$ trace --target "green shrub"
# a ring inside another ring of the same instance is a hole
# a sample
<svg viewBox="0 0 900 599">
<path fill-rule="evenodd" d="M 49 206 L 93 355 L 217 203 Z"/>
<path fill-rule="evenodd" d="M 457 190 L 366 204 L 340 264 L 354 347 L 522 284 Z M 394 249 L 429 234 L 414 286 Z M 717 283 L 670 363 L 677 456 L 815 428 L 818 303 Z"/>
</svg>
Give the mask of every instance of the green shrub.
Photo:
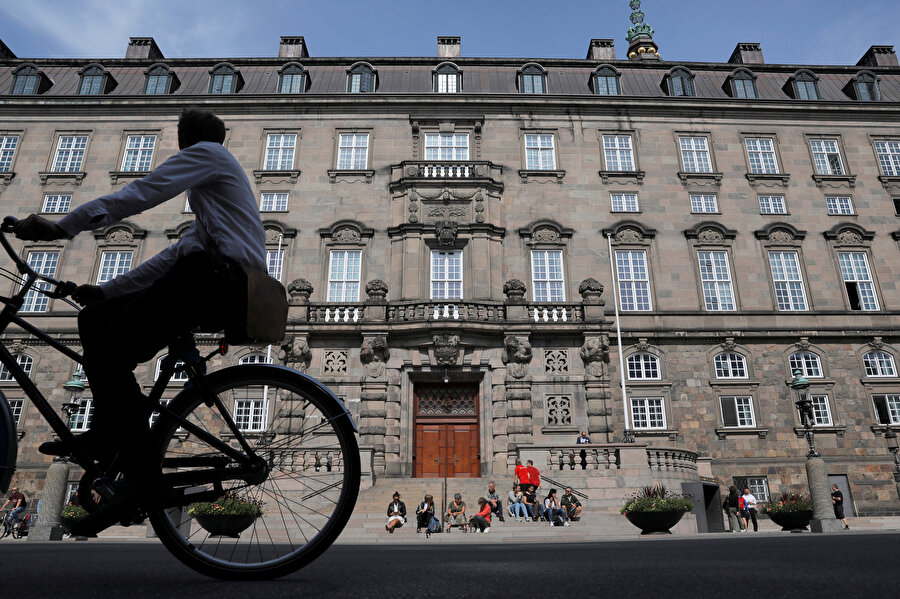
<svg viewBox="0 0 900 599">
<path fill-rule="evenodd" d="M 693 501 L 691 496 L 668 491 L 663 484 L 652 486 L 646 486 L 639 492 L 632 495 L 620 510 L 622 514 L 633 512 L 661 512 L 678 511 L 687 512 L 693 510 Z"/>
<path fill-rule="evenodd" d="M 60 518 L 66 520 L 70 519 L 74 520 L 83 518 L 89 515 L 86 509 L 80 506 L 74 505 L 67 505 L 63 507 Z"/>
<path fill-rule="evenodd" d="M 782 492 L 780 498 L 770 498 L 763 511 L 768 514 L 775 513 L 788 513 L 813 511 L 811 497 L 807 494 Z"/>
</svg>

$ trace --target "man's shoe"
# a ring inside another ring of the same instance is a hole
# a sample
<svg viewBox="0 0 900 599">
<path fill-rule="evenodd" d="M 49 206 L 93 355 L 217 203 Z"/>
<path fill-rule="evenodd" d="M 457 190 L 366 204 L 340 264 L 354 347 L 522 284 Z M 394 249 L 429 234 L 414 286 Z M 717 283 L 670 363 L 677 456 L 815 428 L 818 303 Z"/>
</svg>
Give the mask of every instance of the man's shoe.
<svg viewBox="0 0 900 599">
<path fill-rule="evenodd" d="M 76 441 L 87 453 L 96 458 L 101 454 L 109 452 L 109 444 L 94 430 L 89 430 L 75 436 Z M 66 445 L 60 440 L 56 440 L 42 443 L 37 450 L 42 454 L 53 456 L 60 456 L 67 457 L 71 455 L 71 448 Z"/>
<path fill-rule="evenodd" d="M 569 527 L 567 526 L 571 526 L 570 525 L 568 521 L 565 521 L 564 524 L 564 526 Z"/>
<path fill-rule="evenodd" d="M 481 532 L 485 533 L 489 533 L 491 530 L 491 528 L 489 527 L 487 527 Z"/>
<path fill-rule="evenodd" d="M 848 530 L 850 529 L 849 525 L 845 525 L 844 528 L 844 530 Z"/>
</svg>

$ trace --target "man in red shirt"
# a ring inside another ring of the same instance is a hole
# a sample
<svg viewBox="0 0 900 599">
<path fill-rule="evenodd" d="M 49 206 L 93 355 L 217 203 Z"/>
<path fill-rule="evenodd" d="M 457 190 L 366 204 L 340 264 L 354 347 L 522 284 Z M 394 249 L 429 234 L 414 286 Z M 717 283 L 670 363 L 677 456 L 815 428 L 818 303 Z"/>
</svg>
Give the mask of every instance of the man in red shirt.
<svg viewBox="0 0 900 599">
<path fill-rule="evenodd" d="M 6 502 L 0 507 L 0 511 L 6 509 L 7 505 L 11 505 L 11 510 L 8 519 L 10 525 L 14 526 L 17 522 L 19 518 L 19 514 L 23 512 L 27 506 L 27 502 L 23 494 L 19 492 L 18 486 L 11 488 L 11 492 Z"/>
<path fill-rule="evenodd" d="M 527 465 L 526 469 L 529 477 L 530 483 L 535 491 L 535 493 L 540 486 L 540 477 L 539 470 L 533 466 L 533 460 L 527 460 Z"/>
</svg>

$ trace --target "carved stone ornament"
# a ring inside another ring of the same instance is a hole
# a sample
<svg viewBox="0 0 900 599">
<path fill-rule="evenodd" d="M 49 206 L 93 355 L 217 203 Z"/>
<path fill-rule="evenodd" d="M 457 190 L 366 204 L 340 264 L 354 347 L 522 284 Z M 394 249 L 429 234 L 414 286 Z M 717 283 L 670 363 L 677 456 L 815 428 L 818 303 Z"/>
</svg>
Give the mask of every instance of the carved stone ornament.
<svg viewBox="0 0 900 599">
<path fill-rule="evenodd" d="M 455 243 L 458 233 L 458 223 L 454 221 L 440 221 L 435 223 L 435 228 L 436 236 L 441 246 L 451 246 Z"/>
<path fill-rule="evenodd" d="M 736 348 L 736 344 L 734 338 L 728 336 L 721 345 L 725 350 L 732 351 Z"/>
<path fill-rule="evenodd" d="M 601 296 L 605 287 L 594 278 L 590 277 L 583 280 L 579 286 L 578 290 L 582 298 L 584 303 L 599 305 L 605 305 L 605 301 Z"/>
<path fill-rule="evenodd" d="M 265 240 L 266 244 L 278 244 L 279 238 L 282 234 L 278 229 L 272 228 L 265 228 Z"/>
<path fill-rule="evenodd" d="M 875 349 L 881 350 L 884 346 L 883 338 L 880 336 L 876 336 L 868 345 Z"/>
<path fill-rule="evenodd" d="M 860 235 L 855 232 L 845 230 L 838 234 L 837 239 L 838 243 L 846 245 L 859 245 L 862 243 L 862 239 Z"/>
<path fill-rule="evenodd" d="M 794 345 L 798 348 L 804 350 L 808 350 L 811 345 L 808 337 L 801 337 L 799 341 Z"/>
<path fill-rule="evenodd" d="M 352 227 L 343 227 L 335 231 L 332 237 L 332 241 L 340 243 L 357 243 L 361 241 L 361 235 L 359 231 Z"/>
<path fill-rule="evenodd" d="M 282 346 L 278 357 L 284 365 L 305 372 L 308 368 L 311 360 L 312 354 L 311 350 L 305 337 L 300 337 L 288 336 Z"/>
<path fill-rule="evenodd" d="M 603 376 L 604 365 L 609 359 L 609 345 L 608 340 L 602 337 L 593 337 L 586 339 L 579 353 L 588 374 L 595 377 L 599 377 Z"/>
<path fill-rule="evenodd" d="M 527 373 L 527 369 L 533 357 L 532 347 L 527 339 L 510 335 L 505 337 L 503 342 L 504 346 L 501 357 L 502 361 L 507 365 L 507 372 L 514 378 L 519 379 L 524 378 Z"/>
<path fill-rule="evenodd" d="M 290 282 L 287 287 L 287 290 L 291 297 L 301 297 L 307 300 L 314 290 L 314 288 L 309 281 L 304 278 L 299 278 Z"/>
<path fill-rule="evenodd" d="M 437 364 L 443 366 L 451 366 L 456 365 L 458 359 L 460 348 L 459 344 L 460 340 L 459 335 L 443 334 L 433 336 L 434 349 L 434 353 Z"/>
<path fill-rule="evenodd" d="M 364 338 L 360 353 L 360 359 L 364 366 L 369 377 L 376 378 L 381 377 L 385 371 L 385 362 L 391 357 L 386 338 L 382 336 Z"/>
<path fill-rule="evenodd" d="M 416 223 L 419 221 L 419 217 L 418 213 L 419 209 L 419 205 L 418 198 L 414 192 L 410 194 L 408 209 L 408 223 Z"/>
<path fill-rule="evenodd" d="M 552 228 L 548 227 L 543 227 L 536 229 L 533 235 L 534 242 L 553 243 L 558 243 L 560 239 L 560 235 L 559 232 Z"/>
<path fill-rule="evenodd" d="M 778 229 L 773 231 L 769 234 L 769 241 L 775 243 L 784 244 L 792 242 L 794 239 L 793 235 L 787 231 L 782 229 Z"/>
<path fill-rule="evenodd" d="M 107 233 L 106 241 L 111 244 L 121 245 L 134 244 L 134 236 L 129 230 L 120 228 Z"/>
<path fill-rule="evenodd" d="M 368 282 L 365 287 L 365 290 L 369 299 L 383 301 L 388 293 L 388 287 L 385 281 L 379 279 L 375 279 Z"/>
<path fill-rule="evenodd" d="M 524 282 L 518 279 L 510 279 L 503 284 L 503 293 L 511 300 L 515 299 L 519 300 L 523 298 L 526 292 L 526 286 Z"/>
<path fill-rule="evenodd" d="M 645 352 L 649 351 L 650 347 L 649 343 L 647 338 L 639 338 L 638 342 L 634 346 L 637 351 L 641 352 Z"/>
<path fill-rule="evenodd" d="M 720 244 L 724 241 L 724 237 L 721 232 L 714 229 L 707 228 L 702 230 L 698 235 L 698 240 L 701 242 L 711 244 Z"/>
<path fill-rule="evenodd" d="M 616 237 L 617 242 L 622 243 L 637 243 L 643 241 L 643 237 L 640 232 L 632 228 L 624 228 L 617 232 Z"/>
<path fill-rule="evenodd" d="M 7 345 L 7 348 L 11 354 L 20 354 L 25 352 L 26 347 L 22 340 L 17 340 Z"/>
</svg>

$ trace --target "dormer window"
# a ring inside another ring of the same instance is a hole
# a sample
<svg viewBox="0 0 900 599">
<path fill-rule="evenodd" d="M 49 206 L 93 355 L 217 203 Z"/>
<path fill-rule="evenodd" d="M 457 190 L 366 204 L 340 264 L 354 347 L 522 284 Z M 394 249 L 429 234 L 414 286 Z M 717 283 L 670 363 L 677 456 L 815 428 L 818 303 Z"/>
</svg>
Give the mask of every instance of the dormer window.
<svg viewBox="0 0 900 599">
<path fill-rule="evenodd" d="M 547 93 L 547 82 L 545 70 L 541 66 L 534 64 L 524 66 L 519 73 L 519 89 L 520 93 L 529 94 L 543 94 Z"/>
<path fill-rule="evenodd" d="M 13 71 L 14 79 L 11 93 L 14 95 L 27 95 L 42 94 L 49 86 L 49 81 L 43 73 L 34 66 L 30 65 L 24 65 Z"/>
<path fill-rule="evenodd" d="M 790 81 L 794 99 L 801 100 L 821 100 L 818 88 L 818 78 L 814 73 L 804 70 L 796 73 Z"/>
<path fill-rule="evenodd" d="M 228 64 L 224 64 L 216 67 L 210 72 L 210 80 L 209 93 L 219 95 L 236 93 L 241 88 L 241 80 L 240 73 L 232 66 Z"/>
<path fill-rule="evenodd" d="M 596 95 L 620 95 L 619 74 L 616 70 L 608 66 L 601 66 L 596 69 L 592 78 L 592 86 L 593 90 Z"/>
<path fill-rule="evenodd" d="M 685 96 L 690 97 L 695 96 L 693 81 L 694 76 L 687 69 L 679 68 L 674 68 L 667 76 L 668 96 Z"/>
<path fill-rule="evenodd" d="M 861 72 L 853 79 L 852 84 L 853 96 L 860 101 L 881 101 L 881 95 L 878 78 L 874 74 L 867 72 Z"/>
<path fill-rule="evenodd" d="M 750 71 L 743 69 L 738 69 L 729 77 L 728 84 L 730 87 L 730 95 L 735 98 L 748 99 L 754 99 L 758 97 L 756 85 L 756 76 Z"/>
<path fill-rule="evenodd" d="M 281 69 L 280 74 L 279 93 L 286 94 L 291 94 L 306 93 L 308 79 L 307 74 L 301 65 L 294 63 L 289 63 Z"/>
<path fill-rule="evenodd" d="M 168 67 L 164 65 L 154 65 L 145 72 L 146 77 L 144 91 L 144 95 L 166 95 L 178 88 L 177 79 Z"/>
<path fill-rule="evenodd" d="M 434 83 L 434 91 L 438 93 L 457 93 L 461 91 L 461 73 L 457 67 L 450 63 L 444 63 L 436 68 L 433 75 Z"/>
<path fill-rule="evenodd" d="M 348 85 L 347 89 L 348 93 L 371 93 L 375 91 L 377 82 L 376 79 L 376 73 L 372 67 L 364 63 L 360 63 L 351 67 L 348 72 Z"/>
<path fill-rule="evenodd" d="M 80 73 L 81 78 L 79 88 L 79 95 L 102 95 L 107 93 L 113 86 L 114 82 L 108 73 L 102 66 L 96 65 L 85 67 Z"/>
</svg>

